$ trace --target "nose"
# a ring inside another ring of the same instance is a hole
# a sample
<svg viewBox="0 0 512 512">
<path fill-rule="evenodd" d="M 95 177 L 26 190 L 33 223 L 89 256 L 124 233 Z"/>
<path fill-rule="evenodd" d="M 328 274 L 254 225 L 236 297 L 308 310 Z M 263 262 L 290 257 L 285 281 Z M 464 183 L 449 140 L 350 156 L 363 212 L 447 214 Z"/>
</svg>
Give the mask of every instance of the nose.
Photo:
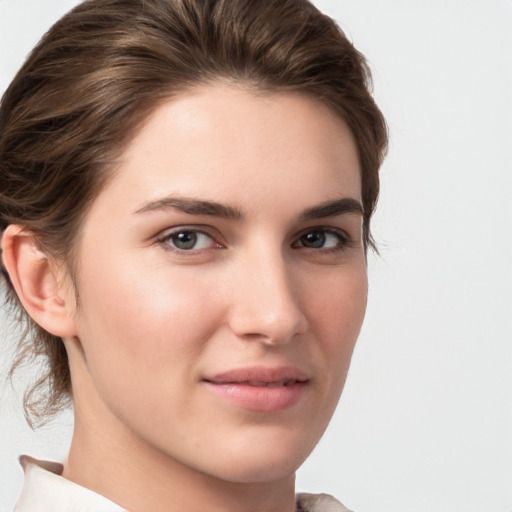
<svg viewBox="0 0 512 512">
<path fill-rule="evenodd" d="M 232 275 L 232 298 L 229 319 L 230 328 L 237 336 L 249 340 L 256 340 L 268 345 L 277 345 L 289 342 L 296 336 L 305 333 L 308 328 L 308 321 L 303 308 L 302 299 L 300 291 L 300 276 L 294 273 L 281 254 L 272 255 L 263 251 L 259 256 L 254 254 L 252 258 L 244 258 L 239 267 L 238 271 Z"/>
</svg>

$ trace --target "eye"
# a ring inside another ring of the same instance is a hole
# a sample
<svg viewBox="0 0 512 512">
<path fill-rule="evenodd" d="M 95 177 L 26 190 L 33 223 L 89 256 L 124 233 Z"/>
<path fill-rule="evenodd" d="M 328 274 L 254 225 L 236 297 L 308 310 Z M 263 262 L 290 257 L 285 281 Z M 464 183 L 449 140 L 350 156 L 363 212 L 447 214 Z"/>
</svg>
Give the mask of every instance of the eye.
<svg viewBox="0 0 512 512">
<path fill-rule="evenodd" d="M 349 242 L 349 237 L 345 234 L 336 230 L 324 228 L 316 228 L 303 233 L 293 245 L 293 247 L 329 250 L 343 249 Z"/>
<path fill-rule="evenodd" d="M 167 233 L 157 241 L 164 244 L 174 250 L 179 251 L 191 251 L 208 249 L 222 246 L 214 240 L 212 236 L 202 231 L 195 229 L 185 229 L 181 228 Z"/>
</svg>

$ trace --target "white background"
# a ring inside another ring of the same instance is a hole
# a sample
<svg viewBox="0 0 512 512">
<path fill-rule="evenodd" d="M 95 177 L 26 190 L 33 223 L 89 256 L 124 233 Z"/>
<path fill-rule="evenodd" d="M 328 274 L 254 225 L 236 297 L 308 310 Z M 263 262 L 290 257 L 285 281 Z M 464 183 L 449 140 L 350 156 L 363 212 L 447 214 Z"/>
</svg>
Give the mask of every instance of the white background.
<svg viewBox="0 0 512 512">
<path fill-rule="evenodd" d="M 374 73 L 375 94 L 390 124 L 391 150 L 382 172 L 382 194 L 373 230 L 381 248 L 381 258 L 371 257 L 369 264 L 371 287 L 367 318 L 355 355 L 342 402 L 325 437 L 298 475 L 298 489 L 334 494 L 357 512 L 512 512 L 512 0 L 317 0 L 315 4 L 337 19 L 357 47 L 368 57 Z M 55 425 L 34 434 L 22 423 L 19 394 L 2 384 L 0 391 L 0 511 L 11 510 L 22 485 L 22 473 L 15 459 L 20 452 L 59 460 L 65 457 L 72 419 L 67 414 Z M 74 0 L 0 0 L 0 92 L 4 89 L 32 46 L 56 18 L 75 4 Z M 4 375 L 14 336 L 2 327 L 0 337 L 0 368 Z"/>
</svg>

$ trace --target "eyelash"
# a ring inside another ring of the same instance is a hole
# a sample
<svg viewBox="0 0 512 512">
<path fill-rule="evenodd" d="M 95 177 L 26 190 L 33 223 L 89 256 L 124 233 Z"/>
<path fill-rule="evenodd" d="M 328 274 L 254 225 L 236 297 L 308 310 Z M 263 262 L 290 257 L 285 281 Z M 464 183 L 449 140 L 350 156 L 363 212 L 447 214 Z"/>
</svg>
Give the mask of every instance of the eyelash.
<svg viewBox="0 0 512 512">
<path fill-rule="evenodd" d="M 207 251 L 213 249 L 221 249 L 226 247 L 222 243 L 218 242 L 213 235 L 203 228 L 192 226 L 182 226 L 171 231 L 167 231 L 161 236 L 156 239 L 157 243 L 163 246 L 165 250 L 168 250 L 181 255 L 197 253 L 199 251 Z M 351 238 L 345 231 L 332 228 L 322 227 L 314 227 L 303 231 L 290 246 L 295 249 L 310 250 L 319 253 L 328 253 L 341 252 L 355 245 L 354 241 Z M 172 238 L 183 234 L 187 234 L 194 235 L 195 237 L 203 235 L 209 238 L 213 247 L 184 249 L 171 245 Z M 309 247 L 304 244 L 304 237 L 311 234 L 333 236 L 337 238 L 337 244 L 333 247 Z"/>
</svg>

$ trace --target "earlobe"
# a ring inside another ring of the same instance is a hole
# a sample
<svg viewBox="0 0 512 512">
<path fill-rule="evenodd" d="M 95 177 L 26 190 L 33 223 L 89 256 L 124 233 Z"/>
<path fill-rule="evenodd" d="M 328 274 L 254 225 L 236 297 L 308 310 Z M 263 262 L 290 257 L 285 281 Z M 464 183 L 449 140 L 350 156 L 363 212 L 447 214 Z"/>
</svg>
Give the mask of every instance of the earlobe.
<svg viewBox="0 0 512 512">
<path fill-rule="evenodd" d="M 22 226 L 16 225 L 9 225 L 5 230 L 2 237 L 2 259 L 12 284 L 23 306 L 34 321 L 50 333 L 62 337 L 76 336 L 74 317 L 74 303 L 73 294 L 69 293 L 65 294 L 62 284 L 62 276 L 58 275 L 57 269 L 51 262 L 45 253 L 40 249 L 34 236 L 31 232 L 24 230 Z"/>
</svg>

